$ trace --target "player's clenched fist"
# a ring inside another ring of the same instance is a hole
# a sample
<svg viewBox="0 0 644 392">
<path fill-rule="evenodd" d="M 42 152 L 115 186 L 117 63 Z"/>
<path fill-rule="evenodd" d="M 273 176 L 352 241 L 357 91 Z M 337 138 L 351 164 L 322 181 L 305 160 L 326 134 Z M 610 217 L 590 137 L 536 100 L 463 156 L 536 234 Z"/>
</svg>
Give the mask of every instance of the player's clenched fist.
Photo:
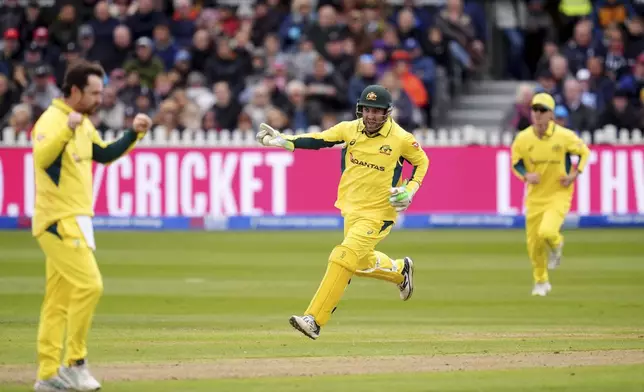
<svg viewBox="0 0 644 392">
<path fill-rule="evenodd" d="M 135 116 L 135 117 L 133 121 L 133 128 L 135 132 L 139 133 L 143 133 L 147 132 L 151 128 L 153 123 L 151 118 L 144 114 L 140 113 Z"/>
<path fill-rule="evenodd" d="M 83 119 L 83 115 L 77 112 L 71 112 L 68 117 L 68 121 L 67 124 L 70 129 L 74 130 L 82 123 Z"/>
</svg>

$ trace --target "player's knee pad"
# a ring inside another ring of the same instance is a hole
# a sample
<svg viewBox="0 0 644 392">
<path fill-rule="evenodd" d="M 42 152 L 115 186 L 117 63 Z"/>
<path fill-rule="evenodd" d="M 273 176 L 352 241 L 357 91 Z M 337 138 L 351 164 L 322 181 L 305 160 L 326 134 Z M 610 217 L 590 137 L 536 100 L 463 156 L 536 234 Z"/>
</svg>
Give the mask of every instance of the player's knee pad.
<svg viewBox="0 0 644 392">
<path fill-rule="evenodd" d="M 337 264 L 352 272 L 355 272 L 358 264 L 358 257 L 356 252 L 345 246 L 339 245 L 334 248 L 331 253 L 329 257 L 329 261 Z"/>
</svg>

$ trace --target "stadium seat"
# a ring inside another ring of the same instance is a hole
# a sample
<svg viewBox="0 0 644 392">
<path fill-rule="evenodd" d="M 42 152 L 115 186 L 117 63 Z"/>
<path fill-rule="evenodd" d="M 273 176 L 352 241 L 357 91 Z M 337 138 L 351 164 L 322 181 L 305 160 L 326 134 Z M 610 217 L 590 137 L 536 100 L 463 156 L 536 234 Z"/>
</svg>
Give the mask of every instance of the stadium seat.
<svg viewBox="0 0 644 392">
<path fill-rule="evenodd" d="M 11 146 L 15 144 L 15 133 L 13 128 L 11 127 L 7 127 L 3 129 L 2 140 L 4 145 Z"/>
<path fill-rule="evenodd" d="M 630 143 L 634 145 L 640 145 L 644 144 L 644 140 L 642 132 L 640 129 L 636 129 L 632 131 Z"/>
<path fill-rule="evenodd" d="M 218 145 L 219 140 L 218 133 L 215 129 L 211 129 L 207 131 L 206 132 L 206 145 L 210 146 L 214 146 Z"/>
<path fill-rule="evenodd" d="M 16 145 L 21 147 L 28 146 L 30 143 L 30 141 L 28 137 L 26 132 L 19 132 L 16 139 Z"/>
<path fill-rule="evenodd" d="M 167 143 L 170 145 L 174 146 L 179 145 L 181 138 L 181 136 L 178 130 L 174 129 L 169 132 L 169 135 Z"/>
</svg>

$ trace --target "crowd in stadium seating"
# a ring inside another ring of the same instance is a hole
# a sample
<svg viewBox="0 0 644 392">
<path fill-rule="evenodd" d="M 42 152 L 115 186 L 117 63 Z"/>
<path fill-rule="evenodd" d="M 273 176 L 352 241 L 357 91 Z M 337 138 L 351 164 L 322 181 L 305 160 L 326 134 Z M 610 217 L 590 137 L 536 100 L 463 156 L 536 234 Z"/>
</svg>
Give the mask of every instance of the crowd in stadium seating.
<svg viewBox="0 0 644 392">
<path fill-rule="evenodd" d="M 521 84 L 517 90 L 516 103 L 503 121 L 502 128 L 515 130 L 525 128 L 530 122 L 530 98 L 535 91 L 544 91 L 554 95 L 557 104 L 555 115 L 557 122 L 578 132 L 594 130 L 611 124 L 620 129 L 644 129 L 644 25 L 642 20 L 644 1 L 610 0 L 595 2 L 594 9 L 589 8 L 582 15 L 568 16 L 559 10 L 560 15 L 565 21 L 557 35 L 552 35 L 552 22 L 543 22 L 540 28 L 533 32 L 536 37 L 530 35 L 531 44 L 542 49 L 536 56 L 528 56 L 529 64 L 523 63 L 516 67 L 520 70 L 522 66 L 530 70 L 537 82 L 536 90 L 529 84 Z M 544 18 L 543 1 L 529 2 L 542 5 L 530 5 L 530 17 Z"/>
<path fill-rule="evenodd" d="M 431 126 L 441 72 L 452 82 L 484 73 L 489 65 L 488 30 L 491 8 L 483 1 L 445 0 L 164 0 L 58 0 L 3 0 L 0 10 L 0 29 L 3 38 L 0 59 L 0 127 L 10 126 L 17 132 L 28 131 L 36 118 L 59 93 L 66 66 L 79 57 L 101 62 L 107 73 L 103 108 L 92 118 L 99 130 L 128 128 L 136 112 L 144 112 L 152 116 L 159 131 L 177 129 L 253 130 L 263 121 L 278 128 L 305 129 L 314 124 L 324 127 L 354 116 L 355 103 L 361 90 L 370 83 L 381 83 L 393 92 L 395 103 L 394 117 L 407 129 Z M 496 27 L 507 40 L 507 78 L 538 81 L 539 89 L 551 92 L 558 101 L 557 116 L 574 130 L 585 130 L 608 123 L 627 128 L 644 128 L 642 111 L 644 72 L 641 8 L 641 0 L 602 0 L 586 17 L 568 17 L 563 23 L 547 9 L 544 0 L 501 0 L 496 2 Z M 519 129 L 529 122 L 529 106 L 525 102 L 534 89 L 521 85 L 517 102 L 501 125 L 507 129 Z M 601 7 L 623 8 L 623 12 L 601 13 Z"/>
</svg>

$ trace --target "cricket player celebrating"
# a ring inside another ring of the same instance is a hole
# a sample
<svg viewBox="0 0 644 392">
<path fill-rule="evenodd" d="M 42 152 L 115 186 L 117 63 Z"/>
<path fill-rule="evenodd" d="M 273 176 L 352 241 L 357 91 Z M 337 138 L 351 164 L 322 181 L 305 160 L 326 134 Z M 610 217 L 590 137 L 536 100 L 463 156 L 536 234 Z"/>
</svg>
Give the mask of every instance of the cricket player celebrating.
<svg viewBox="0 0 644 392">
<path fill-rule="evenodd" d="M 341 212 L 344 218 L 344 241 L 330 252 L 325 276 L 303 316 L 292 316 L 289 324 L 311 339 L 318 339 L 321 329 L 329 320 L 351 279 L 355 275 L 389 281 L 399 286 L 401 300 L 408 300 L 413 292 L 413 260 L 408 257 L 395 260 L 381 252 L 375 251 L 375 246 L 389 234 L 399 212 L 406 210 L 420 186 L 428 169 L 429 162 L 425 153 L 411 134 L 402 129 L 390 116 L 393 108 L 391 94 L 382 86 L 370 85 L 362 93 L 356 107 L 357 120 L 342 122 L 320 133 L 310 133 L 288 138 L 266 124 L 261 124 L 256 138 L 262 145 L 281 147 L 291 151 L 295 149 L 318 149 L 343 143 L 342 173 L 335 205 Z M 409 183 L 402 183 L 401 177 L 404 160 L 409 162 L 415 167 Z"/>
<path fill-rule="evenodd" d="M 516 176 L 528 184 L 526 199 L 526 228 L 528 253 L 532 263 L 534 283 L 533 296 L 546 296 L 552 289 L 548 276 L 548 267 L 554 269 L 561 263 L 563 240 L 560 229 L 570 208 L 576 178 L 585 168 L 590 151 L 584 143 L 574 132 L 555 123 L 553 114 L 555 102 L 552 96 L 546 93 L 541 93 L 534 96 L 532 102 L 532 117 L 533 125 L 520 132 L 516 137 L 512 145 L 512 169 Z M 580 157 L 577 166 L 573 167 L 571 160 L 571 154 Z"/>
<path fill-rule="evenodd" d="M 135 117 L 132 130 L 126 131 L 122 138 L 110 144 L 103 142 L 88 116 L 98 108 L 102 100 L 104 72 L 99 65 L 81 61 L 70 66 L 65 76 L 63 87 L 64 98 L 55 100 L 36 122 L 33 131 L 33 153 L 36 190 L 32 232 L 46 257 L 46 291 L 41 310 L 38 337 L 38 380 L 34 387 L 35 391 L 97 391 L 101 386 L 87 369 L 87 338 L 95 309 L 103 290 L 102 278 L 93 253 L 95 246 L 91 217 L 93 213 L 92 161 L 108 163 L 118 158 L 132 148 L 153 124 L 148 116 L 139 114 Z M 65 335 L 66 353 L 61 365 L 62 340 Z"/>
</svg>

